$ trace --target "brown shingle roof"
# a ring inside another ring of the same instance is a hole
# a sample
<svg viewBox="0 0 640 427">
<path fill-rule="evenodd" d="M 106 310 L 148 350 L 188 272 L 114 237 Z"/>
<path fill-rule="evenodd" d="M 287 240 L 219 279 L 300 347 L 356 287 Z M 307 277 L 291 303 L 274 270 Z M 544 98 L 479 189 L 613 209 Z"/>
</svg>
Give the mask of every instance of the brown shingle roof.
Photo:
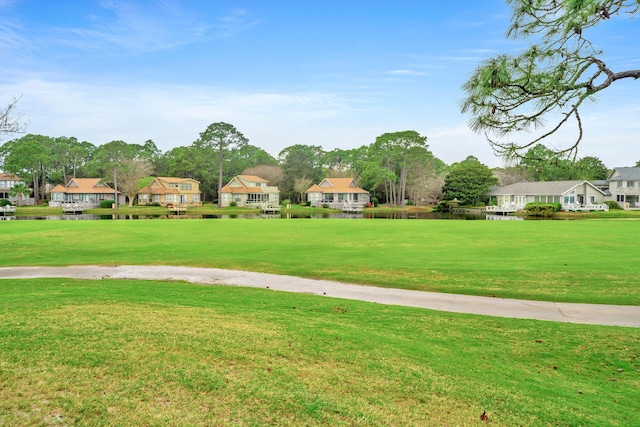
<svg viewBox="0 0 640 427">
<path fill-rule="evenodd" d="M 268 182 L 268 181 L 258 176 L 252 175 L 238 175 L 238 177 L 242 178 L 248 181 L 255 182 Z"/>
<path fill-rule="evenodd" d="M 53 188 L 50 192 L 57 193 L 80 194 L 94 194 L 111 193 L 115 191 L 105 183 L 103 182 L 101 178 L 72 178 L 66 186 L 58 185 Z"/>
<path fill-rule="evenodd" d="M 309 188 L 306 192 L 337 193 L 363 193 L 368 194 L 368 191 L 356 186 L 350 185 L 355 183 L 353 178 L 326 178 L 322 181 L 330 184 L 330 186 L 323 186 L 316 184 Z"/>
</svg>

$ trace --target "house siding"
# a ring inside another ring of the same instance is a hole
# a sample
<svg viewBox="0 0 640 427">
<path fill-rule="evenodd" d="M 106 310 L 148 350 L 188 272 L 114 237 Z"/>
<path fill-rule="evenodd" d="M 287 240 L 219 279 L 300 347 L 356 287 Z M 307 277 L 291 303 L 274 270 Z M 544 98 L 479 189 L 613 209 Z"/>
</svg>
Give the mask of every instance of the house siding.
<svg viewBox="0 0 640 427">
<path fill-rule="evenodd" d="M 628 210 L 640 209 L 640 168 L 633 167 L 623 167 L 621 168 L 614 168 L 607 180 L 609 183 L 610 200 L 616 201 L 621 208 Z"/>
</svg>

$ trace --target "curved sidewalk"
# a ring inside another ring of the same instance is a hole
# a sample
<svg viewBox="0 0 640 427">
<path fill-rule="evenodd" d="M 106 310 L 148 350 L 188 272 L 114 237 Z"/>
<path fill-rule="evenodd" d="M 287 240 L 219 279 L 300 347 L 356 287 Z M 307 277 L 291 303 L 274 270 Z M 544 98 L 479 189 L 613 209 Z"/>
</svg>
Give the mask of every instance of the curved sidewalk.
<svg viewBox="0 0 640 427">
<path fill-rule="evenodd" d="M 340 283 L 331 281 L 308 279 L 290 276 L 221 269 L 162 266 L 72 266 L 68 267 L 0 267 L 0 278 L 54 278 L 59 277 L 85 279 L 129 279 L 185 281 L 198 284 L 244 286 L 261 288 L 370 302 L 383 304 L 415 307 L 443 311 L 476 314 L 512 318 L 532 319 L 573 323 L 615 326 L 640 327 L 640 306 L 625 306 L 546 302 L 473 296 L 384 288 Z"/>
</svg>

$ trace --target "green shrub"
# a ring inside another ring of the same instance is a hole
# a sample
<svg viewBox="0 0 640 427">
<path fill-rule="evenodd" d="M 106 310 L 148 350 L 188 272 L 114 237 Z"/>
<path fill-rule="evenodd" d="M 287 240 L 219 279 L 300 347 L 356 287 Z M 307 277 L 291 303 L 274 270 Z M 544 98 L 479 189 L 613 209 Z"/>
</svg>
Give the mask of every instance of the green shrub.
<svg viewBox="0 0 640 427">
<path fill-rule="evenodd" d="M 329 204 L 327 203 L 323 203 L 322 206 L 322 208 L 329 208 Z"/>
<path fill-rule="evenodd" d="M 615 201 L 611 200 L 607 201 L 605 201 L 604 204 L 606 204 L 609 208 L 609 210 L 622 209 L 619 204 Z"/>
<path fill-rule="evenodd" d="M 0 207 L 9 206 L 13 206 L 12 202 L 10 200 L 6 199 L 0 199 Z"/>
<path fill-rule="evenodd" d="M 527 216 L 542 217 L 551 217 L 556 212 L 560 210 L 561 206 L 559 203 L 544 203 L 537 202 L 526 204 L 525 209 Z"/>
<path fill-rule="evenodd" d="M 231 201 L 229 204 L 230 207 L 236 207 L 237 205 L 238 204 L 234 201 Z"/>
<path fill-rule="evenodd" d="M 100 203 L 100 208 L 111 208 L 112 206 L 115 202 L 114 200 L 102 200 Z"/>
<path fill-rule="evenodd" d="M 310 201 L 306 201 L 304 204 L 304 206 L 309 207 L 311 206 L 311 202 Z"/>
<path fill-rule="evenodd" d="M 377 198 L 373 197 L 371 197 L 370 202 L 374 207 L 378 207 L 378 205 L 379 203 Z"/>
</svg>

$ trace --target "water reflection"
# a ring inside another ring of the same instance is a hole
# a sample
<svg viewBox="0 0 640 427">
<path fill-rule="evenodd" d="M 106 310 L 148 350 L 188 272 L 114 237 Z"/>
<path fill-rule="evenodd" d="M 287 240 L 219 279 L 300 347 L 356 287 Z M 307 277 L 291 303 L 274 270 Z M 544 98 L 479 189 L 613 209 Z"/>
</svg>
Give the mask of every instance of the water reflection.
<svg viewBox="0 0 640 427">
<path fill-rule="evenodd" d="M 421 219 L 469 220 L 522 220 L 522 217 L 494 215 L 462 214 L 431 212 L 388 211 L 388 212 L 347 213 L 337 212 L 321 212 L 307 213 L 303 212 L 272 214 L 255 213 L 251 214 L 184 214 L 180 215 L 162 214 L 151 215 L 119 214 L 106 215 L 76 214 L 41 216 L 18 216 L 4 217 L 4 219 L 19 220 L 144 220 L 173 219 Z"/>
</svg>

